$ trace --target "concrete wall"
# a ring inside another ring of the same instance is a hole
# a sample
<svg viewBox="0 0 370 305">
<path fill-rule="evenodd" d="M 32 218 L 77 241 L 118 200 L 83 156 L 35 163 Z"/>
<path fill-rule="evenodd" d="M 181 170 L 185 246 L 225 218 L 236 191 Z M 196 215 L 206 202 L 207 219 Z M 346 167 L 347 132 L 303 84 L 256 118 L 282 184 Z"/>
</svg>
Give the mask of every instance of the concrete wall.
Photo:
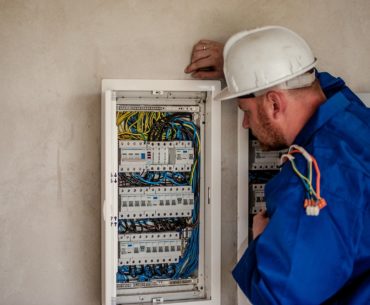
<svg viewBox="0 0 370 305">
<path fill-rule="evenodd" d="M 366 0 L 307 0 L 303 1 L 291 0 L 185 0 L 120 0 L 53 0 L 0 0 L 0 90 L 1 94 L 0 135 L 0 303 L 9 305 L 32 304 L 94 305 L 100 303 L 100 85 L 101 78 L 130 78 L 185 79 L 183 69 L 188 62 L 193 43 L 202 38 L 225 41 L 228 36 L 239 30 L 270 24 L 286 25 L 304 36 L 312 46 L 319 60 L 319 67 L 341 76 L 357 91 L 370 91 L 370 37 L 370 2 Z M 236 140 L 229 131 L 235 129 L 236 106 L 231 103 L 223 106 L 224 145 L 222 153 L 223 183 L 222 207 L 224 232 L 222 236 L 223 250 L 222 305 L 236 305 L 236 287 L 229 274 L 236 257 Z"/>
</svg>

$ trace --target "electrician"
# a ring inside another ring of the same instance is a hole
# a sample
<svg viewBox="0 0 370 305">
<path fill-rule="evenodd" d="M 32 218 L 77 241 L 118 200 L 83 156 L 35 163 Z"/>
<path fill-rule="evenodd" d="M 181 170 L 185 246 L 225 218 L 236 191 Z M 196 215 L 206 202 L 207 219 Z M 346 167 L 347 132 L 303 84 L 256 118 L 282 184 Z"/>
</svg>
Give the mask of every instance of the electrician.
<svg viewBox="0 0 370 305">
<path fill-rule="evenodd" d="M 256 215 L 253 222 L 253 240 L 233 271 L 233 276 L 242 290 L 253 304 L 281 304 L 285 305 L 326 304 L 348 304 L 361 305 L 370 304 L 370 111 L 346 85 L 341 78 L 336 78 L 327 73 L 319 73 L 315 70 L 316 60 L 306 42 L 294 32 L 282 27 L 270 26 L 235 34 L 227 42 L 222 53 L 223 45 L 213 41 L 202 40 L 194 46 L 191 64 L 184 70 L 198 79 L 225 77 L 227 86 L 219 95 L 220 99 L 238 98 L 239 107 L 244 113 L 243 127 L 249 128 L 267 151 L 291 147 L 285 157 L 281 172 L 269 181 L 265 188 L 267 210 Z"/>
</svg>

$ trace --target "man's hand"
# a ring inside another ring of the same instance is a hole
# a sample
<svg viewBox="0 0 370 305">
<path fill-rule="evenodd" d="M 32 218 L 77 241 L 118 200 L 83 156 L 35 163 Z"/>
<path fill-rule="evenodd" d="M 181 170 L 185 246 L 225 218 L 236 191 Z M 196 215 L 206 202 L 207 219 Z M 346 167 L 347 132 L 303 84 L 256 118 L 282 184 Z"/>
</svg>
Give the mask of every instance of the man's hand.
<svg viewBox="0 0 370 305">
<path fill-rule="evenodd" d="M 191 57 L 191 63 L 185 68 L 184 73 L 192 73 L 192 77 L 199 79 L 220 79 L 224 78 L 223 69 L 223 49 L 224 45 L 218 42 L 209 40 L 201 40 L 196 44 L 194 45 Z"/>
<path fill-rule="evenodd" d="M 253 217 L 253 225 L 252 229 L 253 233 L 253 239 L 255 239 L 263 232 L 269 221 L 269 219 L 267 216 L 266 210 L 263 210 L 259 212 Z"/>
</svg>

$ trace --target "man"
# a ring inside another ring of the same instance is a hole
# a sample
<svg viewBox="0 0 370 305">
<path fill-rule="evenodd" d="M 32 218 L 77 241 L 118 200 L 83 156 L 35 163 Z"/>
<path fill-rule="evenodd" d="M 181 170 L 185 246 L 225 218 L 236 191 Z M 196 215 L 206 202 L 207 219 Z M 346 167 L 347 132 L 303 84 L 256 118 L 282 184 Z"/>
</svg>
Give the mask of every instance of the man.
<svg viewBox="0 0 370 305">
<path fill-rule="evenodd" d="M 307 43 L 295 33 L 285 28 L 273 26 L 237 33 L 225 44 L 223 61 L 220 55 L 224 46 L 212 41 L 202 40 L 193 48 L 192 63 L 184 70 L 199 79 L 223 77 L 221 66 L 224 60 L 224 74 L 228 86 L 220 94 L 219 99 L 239 98 L 239 107 L 244 113 L 243 127 L 250 128 L 265 150 L 272 150 L 291 147 L 281 171 L 266 185 L 265 192 L 267 210 L 256 215 L 253 221 L 253 240 L 233 271 L 234 277 L 243 291 L 253 304 L 352 304 L 361 305 L 370 303 L 370 112 L 341 79 L 332 77 L 329 73 L 317 73 L 314 68 L 316 61 Z"/>
</svg>

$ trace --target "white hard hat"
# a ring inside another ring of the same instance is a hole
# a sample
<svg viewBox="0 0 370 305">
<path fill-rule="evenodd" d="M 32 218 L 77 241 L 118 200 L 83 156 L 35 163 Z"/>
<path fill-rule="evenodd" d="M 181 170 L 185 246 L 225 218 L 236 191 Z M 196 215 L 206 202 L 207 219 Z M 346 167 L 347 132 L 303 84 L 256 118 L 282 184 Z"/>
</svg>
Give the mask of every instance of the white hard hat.
<svg viewBox="0 0 370 305">
<path fill-rule="evenodd" d="M 262 91 L 280 84 L 282 88 L 288 89 L 303 87 L 311 85 L 314 80 L 314 73 L 305 75 L 306 72 L 312 70 L 316 63 L 316 59 L 307 43 L 302 38 L 292 31 L 286 28 L 278 26 L 269 26 L 247 31 L 240 32 L 232 36 L 225 45 L 224 50 L 224 71 L 227 87 L 216 96 L 216 99 L 224 100 Z"/>
</svg>

